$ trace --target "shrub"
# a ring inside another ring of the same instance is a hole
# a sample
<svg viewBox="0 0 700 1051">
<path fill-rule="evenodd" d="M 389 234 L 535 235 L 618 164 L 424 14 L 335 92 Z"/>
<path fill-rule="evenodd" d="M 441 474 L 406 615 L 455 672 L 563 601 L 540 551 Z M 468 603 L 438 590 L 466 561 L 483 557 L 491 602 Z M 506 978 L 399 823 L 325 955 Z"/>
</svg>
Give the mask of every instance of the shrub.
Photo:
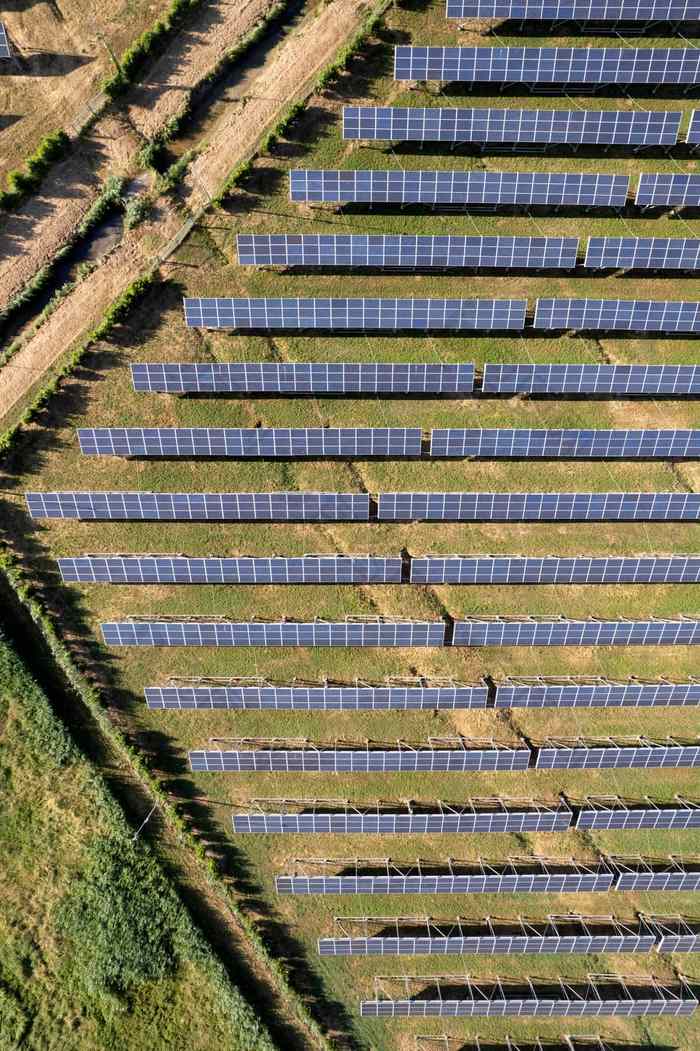
<svg viewBox="0 0 700 1051">
<path fill-rule="evenodd" d="M 119 69 L 102 83 L 102 90 L 110 98 L 115 98 L 124 93 L 134 81 L 149 57 L 166 46 L 167 38 L 174 34 L 184 23 L 189 15 L 203 4 L 204 0 L 172 0 L 170 7 L 163 18 L 156 21 L 152 27 L 143 32 L 139 38 L 122 54 L 118 64 Z"/>
<path fill-rule="evenodd" d="M 139 194 L 129 197 L 126 201 L 124 211 L 124 224 L 126 229 L 131 229 L 135 227 L 147 218 L 151 210 L 151 202 L 147 195 L 143 194 Z"/>
<path fill-rule="evenodd" d="M 16 169 L 9 172 L 6 180 L 8 189 L 0 190 L 0 207 L 7 209 L 16 207 L 25 196 L 37 189 L 53 163 L 67 155 L 71 146 L 70 138 L 62 129 L 45 136 L 35 151 L 26 161 L 24 170 Z"/>
</svg>

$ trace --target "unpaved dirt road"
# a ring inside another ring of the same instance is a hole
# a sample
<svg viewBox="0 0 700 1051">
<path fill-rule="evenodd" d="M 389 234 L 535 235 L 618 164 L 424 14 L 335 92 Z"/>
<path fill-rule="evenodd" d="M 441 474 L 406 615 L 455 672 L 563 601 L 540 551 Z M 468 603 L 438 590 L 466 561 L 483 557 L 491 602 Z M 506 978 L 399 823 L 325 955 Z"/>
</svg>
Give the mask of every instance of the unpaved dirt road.
<svg viewBox="0 0 700 1051">
<path fill-rule="evenodd" d="M 372 8 L 365 0 L 332 0 L 327 5 L 317 7 L 271 50 L 252 83 L 249 102 L 237 101 L 224 108 L 214 126 L 208 128 L 206 145 L 185 188 L 188 193 L 186 204 L 194 214 L 202 210 L 232 169 L 251 155 L 261 134 L 291 102 L 304 96 L 320 71 L 351 36 Z M 156 257 L 177 231 L 182 221 L 166 199 L 157 201 L 159 220 L 135 228 L 111 254 L 108 259 L 67 297 L 39 330 L 0 372 L 0 421 L 39 382 L 44 372 L 65 352 L 95 326 L 108 304 Z M 2 289 L 2 273 L 0 269 L 0 293 Z"/>
</svg>

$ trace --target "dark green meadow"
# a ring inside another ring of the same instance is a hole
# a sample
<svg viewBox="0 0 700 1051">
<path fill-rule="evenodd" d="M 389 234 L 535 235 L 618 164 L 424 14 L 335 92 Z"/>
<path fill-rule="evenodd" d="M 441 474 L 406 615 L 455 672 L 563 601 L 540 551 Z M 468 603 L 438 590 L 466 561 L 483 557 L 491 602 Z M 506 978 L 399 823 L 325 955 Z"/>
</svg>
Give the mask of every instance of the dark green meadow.
<svg viewBox="0 0 700 1051">
<path fill-rule="evenodd" d="M 285 173 L 289 167 L 457 168 L 631 173 L 689 171 L 698 169 L 693 158 L 621 155 L 503 155 L 342 142 L 339 119 L 343 104 L 450 105 L 580 108 L 684 109 L 684 127 L 695 99 L 565 95 L 482 96 L 406 88 L 392 80 L 391 50 L 394 43 L 617 45 L 616 38 L 490 35 L 473 24 L 461 33 L 437 3 L 399 6 L 330 92 L 315 96 L 287 135 L 183 245 L 168 271 L 111 341 L 89 356 L 18 443 L 8 462 L 5 497 L 11 543 L 82 665 L 104 689 L 104 699 L 205 838 L 225 843 L 222 863 L 239 888 L 245 905 L 299 982 L 306 981 L 340 1048 L 408 1051 L 414 1032 L 527 1036 L 587 1030 L 690 1049 L 698 1044 L 696 1020 L 535 1021 L 360 1021 L 357 1001 L 370 996 L 374 974 L 577 975 L 606 972 L 700 975 L 700 963 L 684 957 L 318 959 L 314 944 L 338 915 L 545 916 L 548 912 L 697 914 L 692 894 L 277 899 L 272 876 L 291 871 L 296 858 L 497 858 L 534 853 L 593 860 L 597 853 L 700 853 L 700 835 L 672 832 L 471 837 L 231 836 L 231 806 L 259 796 L 448 800 L 499 793 L 549 799 L 559 794 L 700 795 L 697 771 L 625 771 L 475 775 L 191 775 L 185 753 L 214 739 L 262 736 L 423 741 L 456 733 L 512 741 L 518 731 L 530 737 L 627 734 L 694 736 L 697 710 L 514 712 L 512 719 L 489 713 L 187 713 L 147 711 L 142 688 L 178 676 L 259 676 L 347 679 L 419 674 L 467 680 L 514 675 L 686 676 L 697 672 L 697 656 L 690 648 L 422 650 L 106 650 L 100 642 L 99 622 L 139 614 L 310 619 L 374 613 L 416 619 L 499 613 L 616 617 L 670 616 L 700 611 L 700 588 L 691 586 L 467 587 L 61 587 L 53 562 L 57 556 L 90 552 L 215 554 L 390 553 L 635 554 L 691 553 L 700 550 L 699 526 L 687 524 L 279 524 L 30 522 L 23 507 L 22 491 L 78 488 L 196 491 L 299 490 L 680 491 L 700 485 L 698 465 L 658 463 L 482 462 L 151 462 L 81 457 L 74 432 L 77 426 L 334 426 L 684 428 L 700 428 L 700 404 L 697 400 L 499 399 L 181 398 L 133 393 L 128 364 L 141 361 L 400 361 L 692 363 L 698 359 L 695 340 L 409 336 L 241 336 L 184 329 L 181 295 L 524 297 L 567 295 L 617 298 L 700 299 L 700 280 L 684 277 L 361 274 L 298 274 L 236 265 L 236 232 L 376 232 L 477 234 L 700 236 L 697 219 L 596 213 L 540 216 L 337 209 L 291 205 Z M 627 41 L 673 47 L 678 39 Z"/>
</svg>

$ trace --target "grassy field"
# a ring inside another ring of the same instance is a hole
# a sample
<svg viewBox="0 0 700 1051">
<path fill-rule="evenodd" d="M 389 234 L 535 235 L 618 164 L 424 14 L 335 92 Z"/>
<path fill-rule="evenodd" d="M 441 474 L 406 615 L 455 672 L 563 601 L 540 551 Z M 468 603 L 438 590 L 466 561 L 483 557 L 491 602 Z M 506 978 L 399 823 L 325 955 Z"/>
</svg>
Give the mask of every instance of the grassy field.
<svg viewBox="0 0 700 1051">
<path fill-rule="evenodd" d="M 273 1046 L 188 917 L 147 847 L 136 841 L 121 812 L 99 775 L 78 750 L 44 695 L 8 644 L 0 639 L 0 715 L 3 750 L 3 816 L 0 844 L 4 859 L 3 911 L 0 920 L 0 1045 L 1 1049 L 107 1049 L 166 1048 L 185 1042 L 201 1050 L 217 1047 L 271 1051 Z"/>
<path fill-rule="evenodd" d="M 262 796 L 449 799 L 500 792 L 542 798 L 612 792 L 668 798 L 677 792 L 698 795 L 695 771 L 578 772 L 448 776 L 191 776 L 184 753 L 214 738 L 257 735 L 418 741 L 455 732 L 510 741 L 519 730 L 530 736 L 693 733 L 698 727 L 693 711 L 517 712 L 511 721 L 490 713 L 290 713 L 165 713 L 145 710 L 142 689 L 173 676 L 252 675 L 375 679 L 390 674 L 448 675 L 460 679 L 520 674 L 688 675 L 698 669 L 691 649 L 326 651 L 296 650 L 187 651 L 107 650 L 99 643 L 98 622 L 135 614 L 314 618 L 369 612 L 423 619 L 484 613 L 628 616 L 672 615 L 700 610 L 698 587 L 197 587 L 61 587 L 52 561 L 58 555 L 92 552 L 184 552 L 190 554 L 296 554 L 311 552 L 577 554 L 697 553 L 699 527 L 681 524 L 471 525 L 329 523 L 320 525 L 29 522 L 20 496 L 24 489 L 298 490 L 676 490 L 699 487 L 698 466 L 651 463 L 360 462 L 344 463 L 131 462 L 80 457 L 74 431 L 80 425 L 317 426 L 699 427 L 698 401 L 602 400 L 184 399 L 133 394 L 127 367 L 133 361 L 398 361 L 693 362 L 696 344 L 688 340 L 310 336 L 244 337 L 184 330 L 180 295 L 519 296 L 563 295 L 700 299 L 700 282 L 687 278 L 532 276 L 299 275 L 236 266 L 236 232 L 357 232 L 700 235 L 700 223 L 687 219 L 558 215 L 542 217 L 354 212 L 290 205 L 285 172 L 291 166 L 629 172 L 694 170 L 696 162 L 683 157 L 470 155 L 341 142 L 339 116 L 343 103 L 649 108 L 693 108 L 692 99 L 542 96 L 461 97 L 404 88 L 391 80 L 392 43 L 535 43 L 541 41 L 457 31 L 438 4 L 401 6 L 331 94 L 315 97 L 286 140 L 258 164 L 243 188 L 182 246 L 168 282 L 154 289 L 113 343 L 92 355 L 21 442 L 8 465 L 5 496 L 10 539 L 75 649 L 171 791 L 190 800 L 198 828 L 227 837 L 229 873 L 236 878 L 247 907 L 296 974 L 309 981 L 338 1047 L 396 1051 L 411 1047 L 414 1032 L 505 1035 L 508 1022 L 361 1022 L 356 1001 L 371 994 L 373 974 L 469 972 L 484 975 L 581 975 L 588 971 L 700 975 L 693 959 L 653 957 L 368 960 L 318 960 L 314 940 L 331 932 L 335 915 L 536 916 L 568 911 L 630 915 L 636 910 L 693 914 L 693 896 L 652 894 L 437 898 L 275 899 L 271 877 L 290 870 L 296 857 L 472 858 L 534 853 L 592 858 L 596 851 L 663 854 L 700 852 L 700 837 L 692 833 L 462 837 L 229 837 L 231 803 Z M 697 1022 L 609 1020 L 588 1028 L 645 1042 L 694 1047 Z M 518 1020 L 517 1035 L 558 1034 L 583 1025 Z M 542 43 L 616 44 L 615 39 L 547 38 Z"/>
</svg>

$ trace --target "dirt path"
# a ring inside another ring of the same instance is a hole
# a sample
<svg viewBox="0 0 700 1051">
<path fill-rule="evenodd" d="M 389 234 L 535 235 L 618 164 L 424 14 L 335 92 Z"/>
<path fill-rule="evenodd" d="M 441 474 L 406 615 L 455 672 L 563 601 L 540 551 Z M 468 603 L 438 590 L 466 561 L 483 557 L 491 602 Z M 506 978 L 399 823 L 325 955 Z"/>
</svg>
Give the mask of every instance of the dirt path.
<svg viewBox="0 0 700 1051">
<path fill-rule="evenodd" d="M 215 125 L 209 128 L 206 147 L 195 163 L 192 175 L 185 184 L 187 207 L 197 215 L 204 208 L 231 170 L 251 155 L 262 132 L 294 99 L 303 96 L 320 71 L 354 32 L 370 9 L 365 0 L 333 0 L 315 14 L 307 18 L 272 50 L 254 81 L 254 90 L 249 102 L 235 102 L 225 107 Z M 0 372 L 0 421 L 24 397 L 53 363 L 96 324 L 108 304 L 159 254 L 181 227 L 182 221 L 166 199 L 158 201 L 158 218 L 133 230 L 104 263 L 79 285 L 39 330 Z"/>
<path fill-rule="evenodd" d="M 274 0 L 213 0 L 203 11 L 195 26 L 184 30 L 131 94 L 124 116 L 106 114 L 81 138 L 76 138 L 73 155 L 52 170 L 39 191 L 16 210 L 0 220 L 0 305 L 9 301 L 55 254 L 85 215 L 108 174 L 128 175 L 134 171 L 136 154 L 145 137 L 150 137 L 181 109 L 189 91 L 273 6 Z"/>
<path fill-rule="evenodd" d="M 273 6 L 274 0 L 213 0 L 192 27 L 179 34 L 178 38 L 152 69 L 144 81 L 131 93 L 128 108 L 129 118 L 138 131 L 150 139 L 173 116 L 181 111 L 188 91 L 232 49 L 238 41 L 245 37 Z"/>
<path fill-rule="evenodd" d="M 271 52 L 270 59 L 246 85 L 245 98 L 230 104 L 215 128 L 209 134 L 206 146 L 196 159 L 187 175 L 191 206 L 194 210 L 205 206 L 234 167 L 251 155 L 263 129 L 270 125 L 281 111 L 311 86 L 320 71 L 330 62 L 345 40 L 350 38 L 372 6 L 366 0 L 332 0 L 311 20 L 306 21 L 277 48 Z"/>
</svg>

